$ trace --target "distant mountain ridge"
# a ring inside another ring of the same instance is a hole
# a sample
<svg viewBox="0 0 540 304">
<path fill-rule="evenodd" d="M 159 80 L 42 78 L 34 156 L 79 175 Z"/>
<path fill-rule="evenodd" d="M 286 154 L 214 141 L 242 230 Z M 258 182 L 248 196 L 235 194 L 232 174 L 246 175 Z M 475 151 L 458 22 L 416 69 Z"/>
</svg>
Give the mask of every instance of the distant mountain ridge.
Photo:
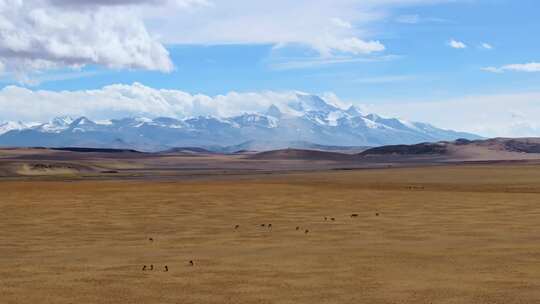
<svg viewBox="0 0 540 304">
<path fill-rule="evenodd" d="M 181 147 L 200 147 L 210 150 L 214 147 L 238 146 L 238 150 L 268 150 L 291 147 L 302 148 L 304 142 L 306 148 L 317 145 L 330 146 L 352 146 L 359 147 L 401 144 L 411 144 L 463 138 L 468 139 L 480 139 L 478 135 L 441 129 L 425 123 L 409 122 L 394 118 L 384 118 L 375 114 L 363 115 L 359 109 L 353 106 L 345 109 L 332 104 L 317 95 L 297 94 L 296 98 L 284 105 L 270 105 L 266 111 L 246 113 L 230 117 L 208 116 L 188 117 L 180 119 L 168 117 L 148 118 L 141 117 L 94 121 L 85 117 L 58 117 L 48 122 L 28 124 L 20 122 L 10 122 L 0 123 L 0 146 L 82 147 L 132 149 L 143 151 L 158 151 Z"/>
</svg>

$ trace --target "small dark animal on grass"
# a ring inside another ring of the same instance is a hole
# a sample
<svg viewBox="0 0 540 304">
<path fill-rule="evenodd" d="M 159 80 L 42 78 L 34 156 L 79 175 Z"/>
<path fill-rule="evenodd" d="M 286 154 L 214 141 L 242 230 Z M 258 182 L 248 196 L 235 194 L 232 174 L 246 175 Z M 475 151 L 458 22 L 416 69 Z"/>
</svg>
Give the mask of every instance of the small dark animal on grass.
<svg viewBox="0 0 540 304">
<path fill-rule="evenodd" d="M 142 269 L 144 271 L 146 271 L 147 266 L 145 264 Z"/>
<path fill-rule="evenodd" d="M 356 217 L 360 216 L 357 214 L 351 214 L 351 218 Z"/>
<path fill-rule="evenodd" d="M 154 270 L 154 267 L 152 263 L 150 266 L 150 269 L 151 271 Z"/>
<path fill-rule="evenodd" d="M 262 227 L 263 227 L 267 226 L 264 224 L 259 225 Z"/>
<path fill-rule="evenodd" d="M 268 228 L 271 229 L 272 229 L 272 224 L 268 224 Z"/>
<path fill-rule="evenodd" d="M 153 238 L 151 238 L 147 239 L 151 242 L 153 242 Z"/>
<path fill-rule="evenodd" d="M 168 267 L 166 264 L 164 267 L 164 271 L 167 272 L 169 271 Z"/>
<path fill-rule="evenodd" d="M 190 266 L 194 266 L 194 263 L 191 259 L 189 262 Z"/>
<path fill-rule="evenodd" d="M 325 222 L 327 220 L 329 219 L 326 217 L 324 217 Z"/>
<path fill-rule="evenodd" d="M 310 231 L 306 229 L 305 232 L 305 234 L 308 234 L 309 232 Z"/>
<path fill-rule="evenodd" d="M 241 226 L 237 225 L 236 225 L 234 229 L 236 230 L 237 229 Z"/>
<path fill-rule="evenodd" d="M 331 218 L 331 221 L 335 221 L 335 218 Z"/>
<path fill-rule="evenodd" d="M 300 228 L 298 225 L 296 228 L 297 231 L 301 229 Z"/>
<path fill-rule="evenodd" d="M 379 216 L 379 213 L 374 214 L 377 216 Z"/>
</svg>

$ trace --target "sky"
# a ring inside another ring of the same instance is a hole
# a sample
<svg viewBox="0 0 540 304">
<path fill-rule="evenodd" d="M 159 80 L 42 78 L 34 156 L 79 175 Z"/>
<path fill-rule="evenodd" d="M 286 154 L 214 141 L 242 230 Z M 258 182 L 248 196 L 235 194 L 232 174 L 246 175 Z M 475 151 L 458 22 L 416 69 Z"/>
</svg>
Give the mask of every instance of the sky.
<svg viewBox="0 0 540 304">
<path fill-rule="evenodd" d="M 320 95 L 344 105 L 356 105 L 365 112 L 431 123 L 439 127 L 472 132 L 485 136 L 540 136 L 540 41 L 535 35 L 540 29 L 540 2 L 533 0 L 282 0 L 269 1 L 223 0 L 0 0 L 0 120 L 44 121 L 58 115 L 84 115 L 97 119 L 136 115 L 224 115 L 256 110 L 258 105 L 284 98 L 297 91 Z"/>
</svg>

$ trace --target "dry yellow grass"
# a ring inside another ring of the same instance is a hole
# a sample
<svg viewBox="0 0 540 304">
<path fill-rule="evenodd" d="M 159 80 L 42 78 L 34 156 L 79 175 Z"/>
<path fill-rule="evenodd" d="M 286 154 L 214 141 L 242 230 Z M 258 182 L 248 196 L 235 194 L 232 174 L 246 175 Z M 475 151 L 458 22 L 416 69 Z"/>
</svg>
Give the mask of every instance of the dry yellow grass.
<svg viewBox="0 0 540 304">
<path fill-rule="evenodd" d="M 0 187 L 0 303 L 506 303 L 539 303 L 540 296 L 540 166 L 488 166 L 462 166 L 291 174 L 211 181 L 155 181 L 1 182 Z M 152 264 L 157 268 L 153 271 L 142 271 L 142 266 Z M 272 223 L 272 231 L 259 226 Z M 170 272 L 162 271 L 166 264 Z"/>
</svg>

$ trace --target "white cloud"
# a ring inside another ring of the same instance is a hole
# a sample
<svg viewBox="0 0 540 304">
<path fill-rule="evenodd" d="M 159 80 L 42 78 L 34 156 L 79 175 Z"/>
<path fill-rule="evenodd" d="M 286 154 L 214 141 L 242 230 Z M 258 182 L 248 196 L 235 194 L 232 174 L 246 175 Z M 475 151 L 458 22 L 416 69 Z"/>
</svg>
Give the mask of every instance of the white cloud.
<svg viewBox="0 0 540 304">
<path fill-rule="evenodd" d="M 504 66 L 503 69 L 506 70 L 524 72 L 540 72 L 540 63 L 536 62 L 529 62 L 531 63 L 521 64 L 512 64 Z"/>
<path fill-rule="evenodd" d="M 49 0 L 50 3 L 57 6 L 72 7 L 105 6 L 135 5 L 155 5 L 174 4 L 180 7 L 188 8 L 186 7 L 206 6 L 210 5 L 210 2 L 206 0 Z"/>
<path fill-rule="evenodd" d="M 445 100 L 420 102 L 414 101 L 396 103 L 392 102 L 364 105 L 363 110 L 394 117 L 401 117 L 412 120 L 428 122 L 443 128 L 472 132 L 489 137 L 501 136 L 506 137 L 540 136 L 540 124 L 537 119 L 540 115 L 540 92 L 503 94 L 489 95 L 476 95 L 459 97 Z"/>
<path fill-rule="evenodd" d="M 489 50 L 493 49 L 493 46 L 491 44 L 487 43 L 482 43 L 481 46 L 481 48 Z"/>
<path fill-rule="evenodd" d="M 149 3 L 154 4 L 162 1 L 159 0 L 49 0 L 52 5 L 73 7 L 78 6 L 91 6 L 108 5 L 113 6 L 118 5 L 141 4 L 147 4 Z"/>
<path fill-rule="evenodd" d="M 381 84 L 392 83 L 408 81 L 416 79 L 416 76 L 412 75 L 387 75 L 389 76 L 369 77 L 359 78 L 355 80 L 354 81 L 354 82 L 362 84 Z"/>
<path fill-rule="evenodd" d="M 154 22 L 148 26 L 153 32 L 158 33 L 166 43 L 179 44 L 267 44 L 284 46 L 289 45 L 302 45 L 316 50 L 323 56 L 350 54 L 371 54 L 383 51 L 385 48 L 382 42 L 377 39 L 377 33 L 371 30 L 373 23 L 388 19 L 390 8 L 441 2 L 446 0 L 335 0 L 331 1 L 319 0 L 284 0 L 262 1 L 236 0 L 213 0 L 208 7 L 180 15 L 169 7 L 158 7 L 153 10 L 146 9 L 142 16 L 150 21 L 160 18 L 160 22 Z"/>
<path fill-rule="evenodd" d="M 331 21 L 337 26 L 345 28 L 350 29 L 353 27 L 352 24 L 342 19 L 338 18 L 332 18 Z"/>
<path fill-rule="evenodd" d="M 448 44 L 449 46 L 455 49 L 463 49 L 467 48 L 467 45 L 463 42 L 456 40 L 453 39 L 448 42 Z"/>
<path fill-rule="evenodd" d="M 506 65 L 499 67 L 488 67 L 482 68 L 483 71 L 495 73 L 504 73 L 505 71 L 522 72 L 530 72 L 528 73 L 536 72 L 540 72 L 540 63 L 536 62 L 529 62 L 531 63 L 519 64 L 512 64 Z"/>
<path fill-rule="evenodd" d="M 225 95 L 211 96 L 200 94 L 193 95 L 179 90 L 156 89 L 135 83 L 131 85 L 124 85 L 118 84 L 106 86 L 101 89 L 94 90 L 64 91 L 59 92 L 42 90 L 32 90 L 16 86 L 9 86 L 0 90 L 0 121 L 11 120 L 19 120 L 28 122 L 39 121 L 45 121 L 60 115 L 85 116 L 96 120 L 134 116 L 143 116 L 154 117 L 163 116 L 180 118 L 192 116 L 205 115 L 231 116 L 249 112 L 264 111 L 274 104 L 284 111 L 290 110 L 287 105 L 289 101 L 297 99 L 296 92 L 249 92 L 245 93 L 231 92 Z M 335 95 L 326 94 L 334 104 L 342 104 Z"/>
<path fill-rule="evenodd" d="M 14 74 L 22 80 L 36 72 L 67 67 L 76 69 L 93 64 L 118 69 L 122 68 L 155 70 L 167 72 L 173 70 L 173 65 L 164 46 L 150 35 L 141 20 L 131 16 L 129 9 L 117 7 L 84 9 L 74 9 L 52 6 L 45 1 L 33 0 L 0 0 L 0 62 L 5 66 L 5 70 Z"/>
<path fill-rule="evenodd" d="M 423 17 L 417 14 L 411 14 L 409 15 L 401 15 L 397 16 L 394 20 L 395 22 L 404 24 L 408 24 L 431 23 L 446 23 L 451 22 L 450 20 L 441 18 L 433 17 Z"/>
<path fill-rule="evenodd" d="M 359 39 L 355 37 L 350 38 L 338 39 L 331 41 L 326 41 L 317 47 L 324 53 L 329 53 L 333 50 L 357 55 L 360 54 L 368 54 L 385 50 L 385 46 L 378 41 L 366 41 Z"/>
<path fill-rule="evenodd" d="M 420 22 L 420 16 L 418 15 L 401 15 L 396 18 L 395 21 L 399 23 L 410 24 L 416 24 Z"/>
<path fill-rule="evenodd" d="M 382 55 L 380 56 L 364 56 L 360 57 L 356 56 L 333 56 L 329 58 L 327 57 L 322 58 L 320 57 L 292 58 L 282 57 L 284 58 L 275 58 L 267 63 L 272 69 L 279 70 L 302 69 L 339 64 L 345 64 L 363 62 L 385 62 L 399 59 L 402 57 L 398 55 Z"/>
<path fill-rule="evenodd" d="M 501 68 L 493 67 L 484 67 L 480 69 L 483 71 L 493 73 L 503 73 L 503 70 L 499 69 Z"/>
</svg>

